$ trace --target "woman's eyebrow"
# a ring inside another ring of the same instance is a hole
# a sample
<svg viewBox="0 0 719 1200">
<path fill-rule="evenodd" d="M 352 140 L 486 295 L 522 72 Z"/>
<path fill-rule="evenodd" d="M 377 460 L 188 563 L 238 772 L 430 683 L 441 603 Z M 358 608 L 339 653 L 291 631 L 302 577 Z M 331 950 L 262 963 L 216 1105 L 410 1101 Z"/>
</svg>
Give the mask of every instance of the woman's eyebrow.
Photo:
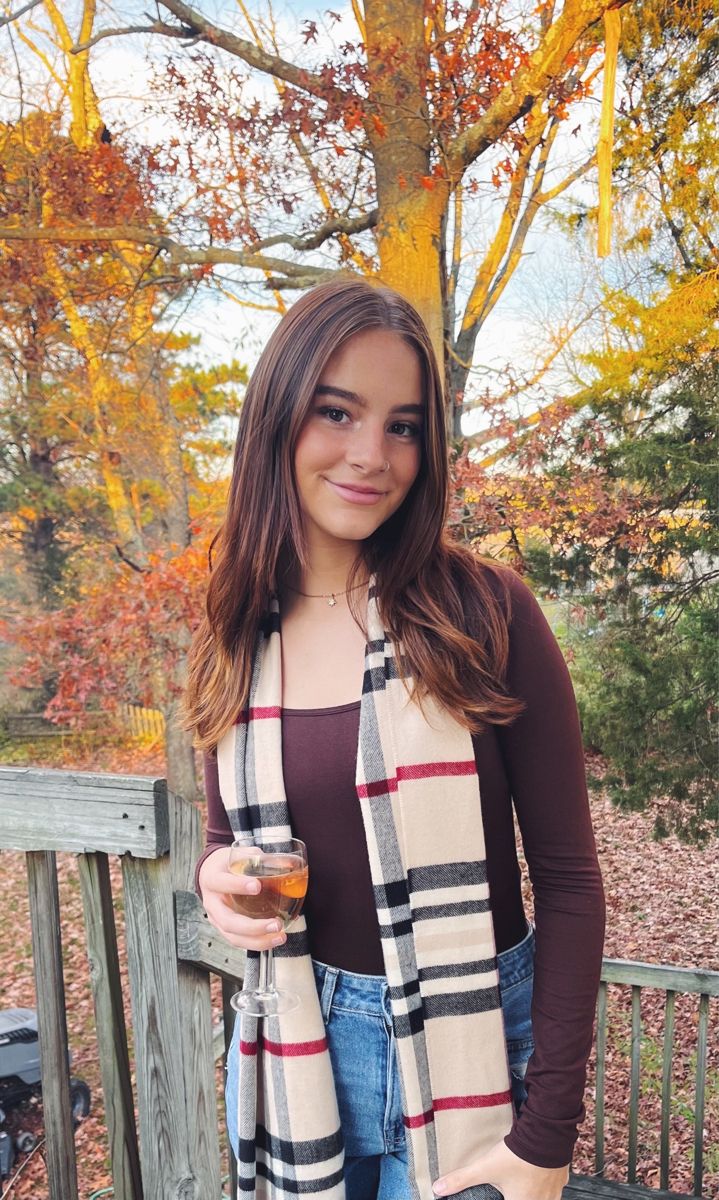
<svg viewBox="0 0 719 1200">
<path fill-rule="evenodd" d="M 355 392 L 332 385 L 318 385 L 315 391 L 315 396 L 334 396 L 351 402 L 362 408 L 367 408 L 367 401 Z M 424 414 L 424 404 L 409 403 L 393 406 L 391 413 L 401 413 L 412 414 L 420 416 Z"/>
<path fill-rule="evenodd" d="M 333 395 L 339 398 L 350 401 L 356 404 L 360 407 L 367 407 L 367 401 L 355 392 L 332 385 L 320 385 L 315 388 L 315 395 Z"/>
</svg>

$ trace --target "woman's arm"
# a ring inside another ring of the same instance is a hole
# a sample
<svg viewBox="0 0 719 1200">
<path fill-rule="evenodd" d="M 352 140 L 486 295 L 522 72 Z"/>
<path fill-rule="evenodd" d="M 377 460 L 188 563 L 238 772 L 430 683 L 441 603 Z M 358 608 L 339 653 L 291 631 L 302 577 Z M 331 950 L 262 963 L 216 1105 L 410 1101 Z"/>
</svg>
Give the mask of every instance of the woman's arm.
<svg viewBox="0 0 719 1200">
<path fill-rule="evenodd" d="M 601 967 L 605 917 L 604 896 L 588 802 L 583 746 L 576 703 L 569 673 L 560 648 L 531 590 L 513 573 L 511 580 L 512 612 L 507 688 L 526 702 L 526 708 L 510 727 L 497 727 L 498 738 L 514 802 L 534 896 L 536 931 L 536 950 L 532 1012 L 535 1047 L 524 1079 L 529 1096 L 505 1143 L 521 1160 L 550 1169 L 568 1164 L 584 1112 L 583 1098 Z"/>
<path fill-rule="evenodd" d="M 202 898 L 199 880 L 202 867 L 206 859 L 219 847 L 230 845 L 235 838 L 220 794 L 217 757 L 206 751 L 203 756 L 204 786 L 207 809 L 206 844 L 195 866 L 195 891 Z"/>
<path fill-rule="evenodd" d="M 525 1076 L 528 1098 L 508 1135 L 476 1161 L 435 1181 L 435 1195 L 450 1195 L 481 1183 L 493 1184 L 507 1200 L 560 1200 L 580 1122 L 584 1115 L 583 1097 L 602 957 L 605 912 L 603 891 L 589 811 L 582 741 L 574 693 L 563 655 L 532 592 L 513 572 L 509 578 L 512 606 L 507 689 L 527 704 L 512 726 L 495 728 L 518 819 L 535 899 L 536 945 L 532 1013 L 535 1048 Z"/>
<path fill-rule="evenodd" d="M 216 756 L 204 754 L 205 791 L 208 809 L 206 836 L 207 844 L 195 867 L 195 888 L 203 903 L 210 921 L 230 944 L 249 950 L 261 950 L 280 945 L 286 941 L 286 934 L 277 920 L 254 919 L 238 915 L 227 902 L 228 893 L 255 893 L 260 890 L 259 880 L 231 873 L 228 869 L 228 848 L 235 838 L 220 794 Z"/>
</svg>

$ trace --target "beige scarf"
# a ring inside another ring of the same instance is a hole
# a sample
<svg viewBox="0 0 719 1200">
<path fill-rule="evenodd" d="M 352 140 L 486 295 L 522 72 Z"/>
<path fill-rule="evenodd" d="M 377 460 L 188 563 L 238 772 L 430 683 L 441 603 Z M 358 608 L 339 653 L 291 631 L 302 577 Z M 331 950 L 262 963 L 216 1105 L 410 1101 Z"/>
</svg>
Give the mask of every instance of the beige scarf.
<svg viewBox="0 0 719 1200">
<path fill-rule="evenodd" d="M 356 779 L 367 844 L 397 1045 L 413 1193 L 416 1200 L 431 1200 L 431 1183 L 443 1174 L 469 1164 L 511 1129 L 512 1110 L 487 876 L 478 779 L 470 734 L 446 711 L 427 699 L 423 712 L 410 699 L 397 670 L 396 649 L 384 634 L 371 584 Z M 325 1030 L 317 996 L 304 918 L 298 919 L 276 956 L 277 985 L 301 993 L 301 1007 L 286 1015 L 261 1020 L 243 1015 L 240 1046 L 238 1196 L 267 1200 L 306 1194 L 326 1200 L 344 1200 L 342 1137 Z M 271 840 L 292 836 L 282 774 L 280 621 L 275 599 L 258 642 L 249 707 L 218 743 L 219 786 L 233 829 Z M 258 954 L 248 953 L 246 986 L 257 983 Z M 486 1195 L 485 1188 L 472 1188 L 463 1197 Z"/>
</svg>

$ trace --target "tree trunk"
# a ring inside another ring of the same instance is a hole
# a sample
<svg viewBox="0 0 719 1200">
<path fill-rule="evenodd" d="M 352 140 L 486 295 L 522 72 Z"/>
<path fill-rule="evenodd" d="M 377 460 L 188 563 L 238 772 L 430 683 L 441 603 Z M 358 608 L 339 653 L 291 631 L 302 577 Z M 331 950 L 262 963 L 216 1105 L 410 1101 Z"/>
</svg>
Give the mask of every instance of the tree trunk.
<svg viewBox="0 0 719 1200">
<path fill-rule="evenodd" d="M 448 198 L 448 183 L 443 179 L 432 175 L 430 152 L 431 134 L 426 103 L 427 49 L 425 41 L 424 5 L 416 0 L 366 0 L 365 13 L 367 55 L 371 97 L 365 121 L 375 167 L 379 220 L 376 230 L 382 280 L 411 300 L 426 322 L 442 371 L 444 359 L 441 240 L 443 218 Z"/>
<path fill-rule="evenodd" d="M 192 746 L 192 734 L 179 727 L 179 715 L 180 699 L 186 677 L 187 655 L 191 639 L 190 631 L 185 626 L 177 629 L 173 645 L 168 649 L 173 666 L 169 668 L 166 661 L 158 661 L 153 683 L 154 705 L 162 711 L 165 718 L 165 736 L 166 770 L 169 788 L 175 793 L 192 802 L 197 802 L 201 797 L 196 775 L 194 750 Z"/>
<path fill-rule="evenodd" d="M 166 730 L 165 744 L 166 758 L 166 772 L 169 790 L 194 804 L 202 798 L 197 782 L 195 762 L 195 752 L 192 745 L 192 735 L 178 727 L 176 720 L 177 701 L 165 710 Z"/>
</svg>

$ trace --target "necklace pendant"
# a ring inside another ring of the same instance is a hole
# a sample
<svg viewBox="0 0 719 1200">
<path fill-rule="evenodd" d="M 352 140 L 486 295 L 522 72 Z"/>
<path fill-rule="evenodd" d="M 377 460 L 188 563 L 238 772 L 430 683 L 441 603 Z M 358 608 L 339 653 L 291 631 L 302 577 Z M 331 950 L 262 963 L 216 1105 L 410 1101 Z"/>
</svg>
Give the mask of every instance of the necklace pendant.
<svg viewBox="0 0 719 1200">
<path fill-rule="evenodd" d="M 336 605 L 337 601 L 336 600 L 335 594 L 331 594 L 327 599 L 328 606 L 332 607 Z"/>
</svg>

